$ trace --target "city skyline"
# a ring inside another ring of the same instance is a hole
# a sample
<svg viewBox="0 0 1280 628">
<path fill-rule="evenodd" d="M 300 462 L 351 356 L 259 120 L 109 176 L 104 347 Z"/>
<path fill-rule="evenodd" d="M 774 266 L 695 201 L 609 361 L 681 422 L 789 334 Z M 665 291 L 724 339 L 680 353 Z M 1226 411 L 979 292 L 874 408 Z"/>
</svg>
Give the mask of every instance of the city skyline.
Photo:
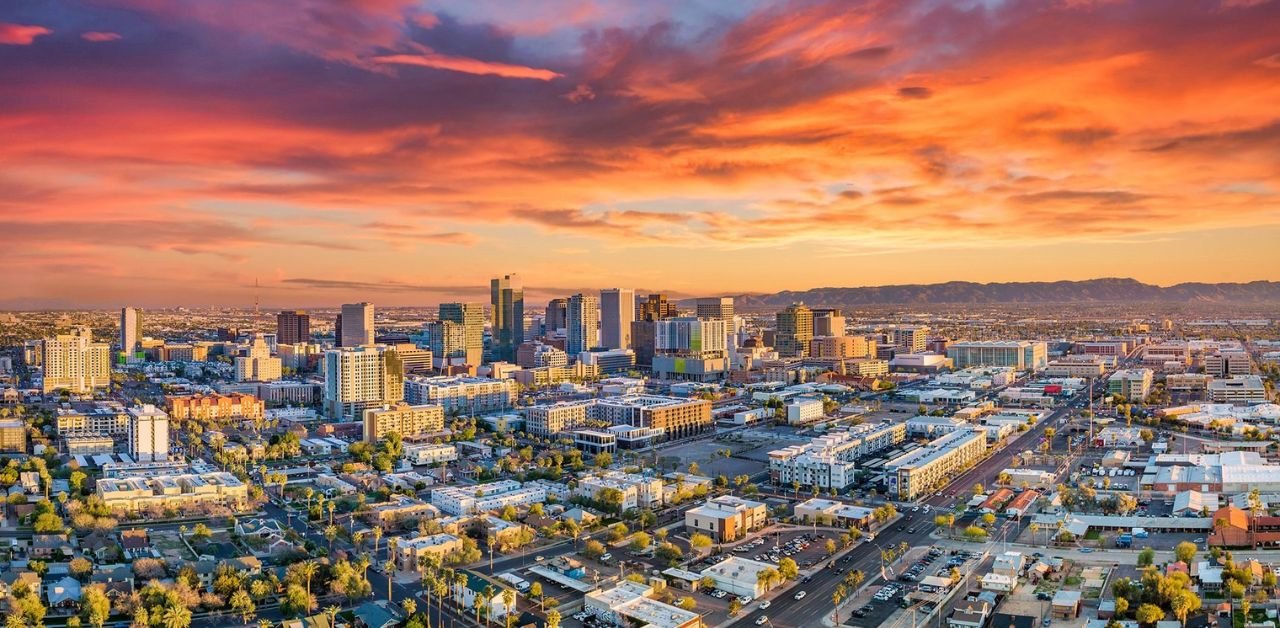
<svg viewBox="0 0 1280 628">
<path fill-rule="evenodd" d="M 106 1 L 8 4 L 0 8 L 0 80 L 22 87 L 0 96 L 2 218 L 22 254 L 13 257 L 3 308 L 248 303 L 257 278 L 281 305 L 309 306 L 367 299 L 390 305 L 479 298 L 491 277 L 516 270 L 536 297 L 618 285 L 691 296 L 894 283 L 1021 281 L 1127 276 L 1155 283 L 1280 279 L 1280 259 L 1261 252 L 1280 239 L 1280 121 L 1280 49 L 1268 29 L 1280 15 L 1280 2 L 1160 3 L 1050 0 L 1012 3 L 671 2 L 638 6 L 570 1 L 518 6 L 402 0 L 337 5 L 307 0 L 209 10 L 197 2 Z"/>
</svg>

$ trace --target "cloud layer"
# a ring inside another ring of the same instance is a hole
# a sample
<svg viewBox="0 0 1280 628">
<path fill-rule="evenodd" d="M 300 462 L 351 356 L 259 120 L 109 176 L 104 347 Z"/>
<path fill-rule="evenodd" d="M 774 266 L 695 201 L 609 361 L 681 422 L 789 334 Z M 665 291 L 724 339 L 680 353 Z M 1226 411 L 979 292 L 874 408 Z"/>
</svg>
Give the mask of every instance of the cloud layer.
<svg viewBox="0 0 1280 628">
<path fill-rule="evenodd" d="M 1239 233 L 1280 235 L 1280 47 L 1269 27 L 1280 19 L 1280 2 L 912 2 L 664 3 L 637 10 L 629 4 L 566 0 L 543 3 L 291 0 L 279 2 L 179 0 L 73 0 L 53 9 L 34 2 L 0 6 L 0 82 L 16 88 L 0 91 L 0 219 L 24 240 L 17 299 L 96 302 L 192 297 L 193 302 L 235 301 L 256 276 L 300 304 L 298 277 L 326 277 L 323 299 L 357 297 L 360 286 L 384 285 L 399 302 L 433 302 L 451 286 L 480 285 L 493 273 L 519 271 L 541 285 L 647 285 L 679 290 L 755 290 L 873 282 L 867 267 L 893 263 L 896 281 L 1028 279 L 1114 275 L 1128 263 L 1150 281 L 1277 278 L 1276 257 L 1230 246 Z M 973 261 L 972 268 L 938 267 L 938 251 Z M 1042 256 L 1086 252 L 1077 263 L 1054 266 Z M 1229 247 L 1247 263 L 1224 264 L 1213 248 Z"/>
</svg>

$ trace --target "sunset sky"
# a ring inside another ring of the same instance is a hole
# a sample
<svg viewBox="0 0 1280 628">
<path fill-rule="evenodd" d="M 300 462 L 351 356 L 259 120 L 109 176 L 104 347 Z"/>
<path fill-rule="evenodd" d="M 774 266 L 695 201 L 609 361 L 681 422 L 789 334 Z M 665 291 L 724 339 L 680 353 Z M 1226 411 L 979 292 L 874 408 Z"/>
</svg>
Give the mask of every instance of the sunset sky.
<svg viewBox="0 0 1280 628">
<path fill-rule="evenodd" d="M 1280 0 L 867 2 L 621 1 L 223 0 L 6 0 L 0 4 L 0 221 L 5 244 L 0 307 L 247 304 L 257 278 L 266 305 L 328 305 L 355 300 L 407 305 L 486 297 L 489 277 L 518 271 L 537 300 L 574 289 L 622 286 L 692 295 L 957 280 L 988 281 L 1132 277 L 1155 284 L 1280 278 Z"/>
</svg>

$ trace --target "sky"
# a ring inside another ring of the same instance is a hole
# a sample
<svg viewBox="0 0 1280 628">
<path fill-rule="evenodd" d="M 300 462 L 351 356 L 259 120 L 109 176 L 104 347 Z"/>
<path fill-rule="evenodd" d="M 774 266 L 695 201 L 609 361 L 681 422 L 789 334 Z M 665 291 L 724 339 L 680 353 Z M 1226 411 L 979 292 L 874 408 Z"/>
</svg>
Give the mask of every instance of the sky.
<svg viewBox="0 0 1280 628">
<path fill-rule="evenodd" d="M 484 301 L 489 277 L 519 272 L 533 299 L 611 285 L 692 295 L 962 280 L 985 282 L 1130 277 L 1155 284 L 1280 278 L 1280 0 L 1124 1 L 1098 0 L 783 2 L 541 0 L 537 2 L 386 0 L 8 0 L 0 4 L 0 223 L 6 245 L 0 307 L 246 305 L 258 290 L 263 304 L 312 306 L 364 300 L 390 305 L 426 305 L 460 298 Z"/>
</svg>

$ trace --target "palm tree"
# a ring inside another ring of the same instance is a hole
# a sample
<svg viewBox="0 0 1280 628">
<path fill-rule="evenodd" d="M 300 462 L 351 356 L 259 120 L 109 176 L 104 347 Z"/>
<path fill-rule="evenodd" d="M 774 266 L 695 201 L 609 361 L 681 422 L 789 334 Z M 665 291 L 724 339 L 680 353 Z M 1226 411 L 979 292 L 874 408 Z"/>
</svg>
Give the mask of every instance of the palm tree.
<svg viewBox="0 0 1280 628">
<path fill-rule="evenodd" d="M 307 596 L 309 600 L 311 597 L 311 583 L 312 579 L 316 574 L 318 570 L 318 564 L 313 561 L 305 561 L 297 565 L 298 575 L 305 579 Z"/>
<path fill-rule="evenodd" d="M 272 628 L 274 624 L 272 621 L 265 619 L 260 619 L 258 622 L 258 628 Z"/>
<path fill-rule="evenodd" d="M 445 598 L 449 592 L 449 586 L 448 573 L 445 577 L 437 578 L 435 579 L 434 586 L 437 599 L 438 615 L 438 619 L 443 613 L 443 603 Z"/>
<path fill-rule="evenodd" d="M 329 524 L 333 526 L 334 520 L 334 516 L 336 508 L 336 503 L 333 501 L 329 501 L 327 505 L 327 509 L 329 514 Z"/>
<path fill-rule="evenodd" d="M 416 603 L 411 597 L 403 600 L 401 604 L 402 607 L 408 617 L 412 617 L 416 612 L 417 608 Z"/>
<path fill-rule="evenodd" d="M 454 576 L 454 586 L 458 589 L 458 593 L 455 598 L 455 599 L 458 604 L 461 610 L 463 602 L 462 590 L 468 587 L 468 579 L 465 573 L 457 572 Z"/>
<path fill-rule="evenodd" d="M 396 567 L 395 563 L 391 560 L 387 560 L 383 565 L 387 575 L 388 597 L 388 602 L 392 602 L 393 589 L 392 588 L 392 580 Z"/>
<path fill-rule="evenodd" d="M 356 553 L 360 553 L 362 547 L 365 540 L 366 534 L 363 530 L 353 533 L 352 540 L 355 547 Z"/>
<path fill-rule="evenodd" d="M 383 535 L 383 531 L 380 525 L 372 529 L 372 533 L 374 538 L 374 558 L 376 558 L 378 551 L 379 542 Z"/>
<path fill-rule="evenodd" d="M 336 615 L 340 612 L 340 608 L 335 605 L 330 605 L 324 609 L 325 614 L 329 617 L 329 623 L 331 627 L 336 625 Z"/>
<path fill-rule="evenodd" d="M 489 552 L 490 566 L 490 574 L 492 577 L 494 570 L 494 554 L 496 543 L 496 539 L 495 535 L 491 534 L 487 536 L 487 544 Z"/>
<path fill-rule="evenodd" d="M 512 621 L 515 617 L 516 599 L 516 594 L 514 590 L 510 589 L 505 589 L 502 594 L 504 606 L 504 617 L 506 624 L 506 628 L 511 628 Z"/>
<path fill-rule="evenodd" d="M 165 609 L 162 615 L 161 622 L 164 628 L 189 628 L 192 617 L 191 611 L 184 606 L 176 605 Z"/>
<path fill-rule="evenodd" d="M 839 617 L 839 605 L 845 598 L 847 594 L 847 590 L 843 584 L 839 584 L 832 595 L 833 609 L 833 622 L 836 626 L 840 626 Z"/>
<path fill-rule="evenodd" d="M 324 529 L 324 537 L 328 540 L 330 553 L 332 553 L 334 541 L 338 535 L 338 528 L 331 524 Z"/>
</svg>

